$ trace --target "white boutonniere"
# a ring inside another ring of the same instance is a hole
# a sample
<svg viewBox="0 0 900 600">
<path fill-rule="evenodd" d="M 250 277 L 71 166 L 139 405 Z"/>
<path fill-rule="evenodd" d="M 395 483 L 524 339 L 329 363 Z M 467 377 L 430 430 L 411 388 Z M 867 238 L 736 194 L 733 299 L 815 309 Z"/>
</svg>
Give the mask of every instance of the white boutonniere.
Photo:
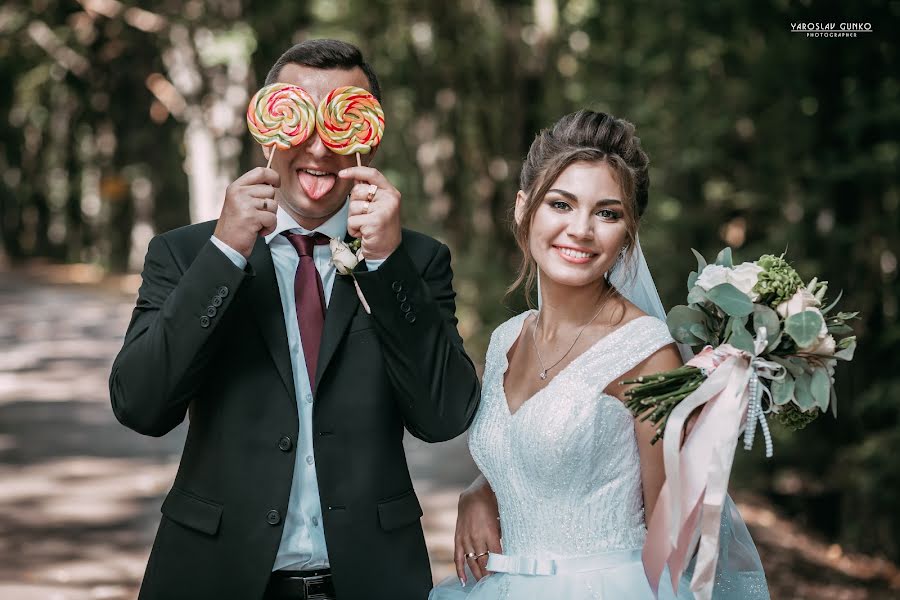
<svg viewBox="0 0 900 600">
<path fill-rule="evenodd" d="M 331 260 L 340 275 L 348 275 L 352 277 L 358 297 L 366 313 L 371 314 L 370 308 L 353 274 L 353 271 L 357 265 L 363 258 L 360 240 L 355 238 L 349 245 L 338 238 L 331 238 L 330 242 Z"/>
</svg>

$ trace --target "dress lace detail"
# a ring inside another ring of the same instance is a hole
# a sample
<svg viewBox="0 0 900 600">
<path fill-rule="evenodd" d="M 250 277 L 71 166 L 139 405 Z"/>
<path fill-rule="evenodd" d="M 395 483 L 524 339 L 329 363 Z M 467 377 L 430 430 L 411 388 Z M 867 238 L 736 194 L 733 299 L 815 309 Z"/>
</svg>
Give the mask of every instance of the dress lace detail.
<svg viewBox="0 0 900 600">
<path fill-rule="evenodd" d="M 664 322 L 645 315 L 619 326 L 571 362 L 514 413 L 510 414 L 502 382 L 508 366 L 507 354 L 530 311 L 512 318 L 495 330 L 488 348 L 481 405 L 469 433 L 470 453 L 498 496 L 504 553 L 545 558 L 575 557 L 641 547 L 646 533 L 643 510 L 639 460 L 633 417 L 620 400 L 603 392 L 610 383 L 667 344 L 674 343 Z"/>
</svg>

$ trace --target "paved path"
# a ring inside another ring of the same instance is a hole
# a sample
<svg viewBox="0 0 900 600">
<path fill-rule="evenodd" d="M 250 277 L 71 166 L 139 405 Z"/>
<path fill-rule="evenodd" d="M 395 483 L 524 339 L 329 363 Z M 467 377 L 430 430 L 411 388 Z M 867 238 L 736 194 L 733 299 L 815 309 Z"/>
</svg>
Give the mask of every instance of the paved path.
<svg viewBox="0 0 900 600">
<path fill-rule="evenodd" d="M 184 438 L 183 426 L 160 439 L 142 437 L 117 424 L 109 406 L 106 385 L 110 364 L 119 348 L 133 306 L 135 278 L 80 285 L 62 285 L 48 282 L 61 273 L 50 269 L 39 278 L 0 271 L 0 449 L 0 600 L 134 599 L 159 519 L 159 506 L 172 481 Z M 823 598 L 858 600 L 900 597 L 900 577 L 893 565 L 868 558 L 844 556 L 839 547 L 810 536 L 760 503 L 742 507 L 760 546 L 774 589 L 773 598 Z M 426 536 L 436 580 L 452 574 L 452 542 L 457 494 L 475 473 L 462 437 L 444 444 L 431 445 L 409 438 L 407 447 L 416 487 L 423 504 Z M 66 269 L 65 280 L 94 278 L 90 270 Z"/>
</svg>

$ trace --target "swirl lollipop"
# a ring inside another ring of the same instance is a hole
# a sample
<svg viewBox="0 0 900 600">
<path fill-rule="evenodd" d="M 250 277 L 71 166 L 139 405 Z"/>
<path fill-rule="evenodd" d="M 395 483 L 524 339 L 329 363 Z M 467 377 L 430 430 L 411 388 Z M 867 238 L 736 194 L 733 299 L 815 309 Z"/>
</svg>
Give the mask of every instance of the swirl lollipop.
<svg viewBox="0 0 900 600">
<path fill-rule="evenodd" d="M 357 163 L 360 164 L 360 154 L 367 154 L 380 143 L 385 126 L 383 109 L 377 99 L 369 92 L 359 87 L 348 86 L 335 89 L 321 101 L 316 116 L 316 127 L 319 135 L 327 147 L 334 152 L 342 155 L 357 154 Z"/>
<path fill-rule="evenodd" d="M 315 123 L 315 103 L 306 91 L 297 86 L 283 83 L 273 83 L 262 88 L 252 98 L 247 110 L 247 123 L 251 134 L 258 143 L 272 148 L 267 166 L 270 166 L 276 149 L 285 150 L 302 143 L 312 134 Z"/>
</svg>

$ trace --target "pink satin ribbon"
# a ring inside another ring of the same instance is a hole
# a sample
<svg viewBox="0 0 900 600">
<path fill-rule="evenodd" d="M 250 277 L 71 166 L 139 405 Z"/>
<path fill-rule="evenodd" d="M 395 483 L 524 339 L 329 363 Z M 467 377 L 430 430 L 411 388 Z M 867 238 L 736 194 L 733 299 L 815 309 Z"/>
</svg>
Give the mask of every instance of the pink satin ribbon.
<svg viewBox="0 0 900 600">
<path fill-rule="evenodd" d="M 663 438 L 663 447 L 666 477 L 649 524 L 648 533 L 642 554 L 645 572 L 654 595 L 658 594 L 660 578 L 668 563 L 673 589 L 678 589 L 678 582 L 691 556 L 697 549 L 697 559 L 690 587 L 698 600 L 711 600 L 718 554 L 720 521 L 738 436 L 746 416 L 749 398 L 748 389 L 752 356 L 727 344 L 714 349 L 709 346 L 687 364 L 704 369 L 708 374 L 706 381 L 694 392 L 679 403 L 669 416 Z M 691 433 L 681 447 L 682 433 L 688 418 L 695 409 L 703 406 Z"/>
</svg>

